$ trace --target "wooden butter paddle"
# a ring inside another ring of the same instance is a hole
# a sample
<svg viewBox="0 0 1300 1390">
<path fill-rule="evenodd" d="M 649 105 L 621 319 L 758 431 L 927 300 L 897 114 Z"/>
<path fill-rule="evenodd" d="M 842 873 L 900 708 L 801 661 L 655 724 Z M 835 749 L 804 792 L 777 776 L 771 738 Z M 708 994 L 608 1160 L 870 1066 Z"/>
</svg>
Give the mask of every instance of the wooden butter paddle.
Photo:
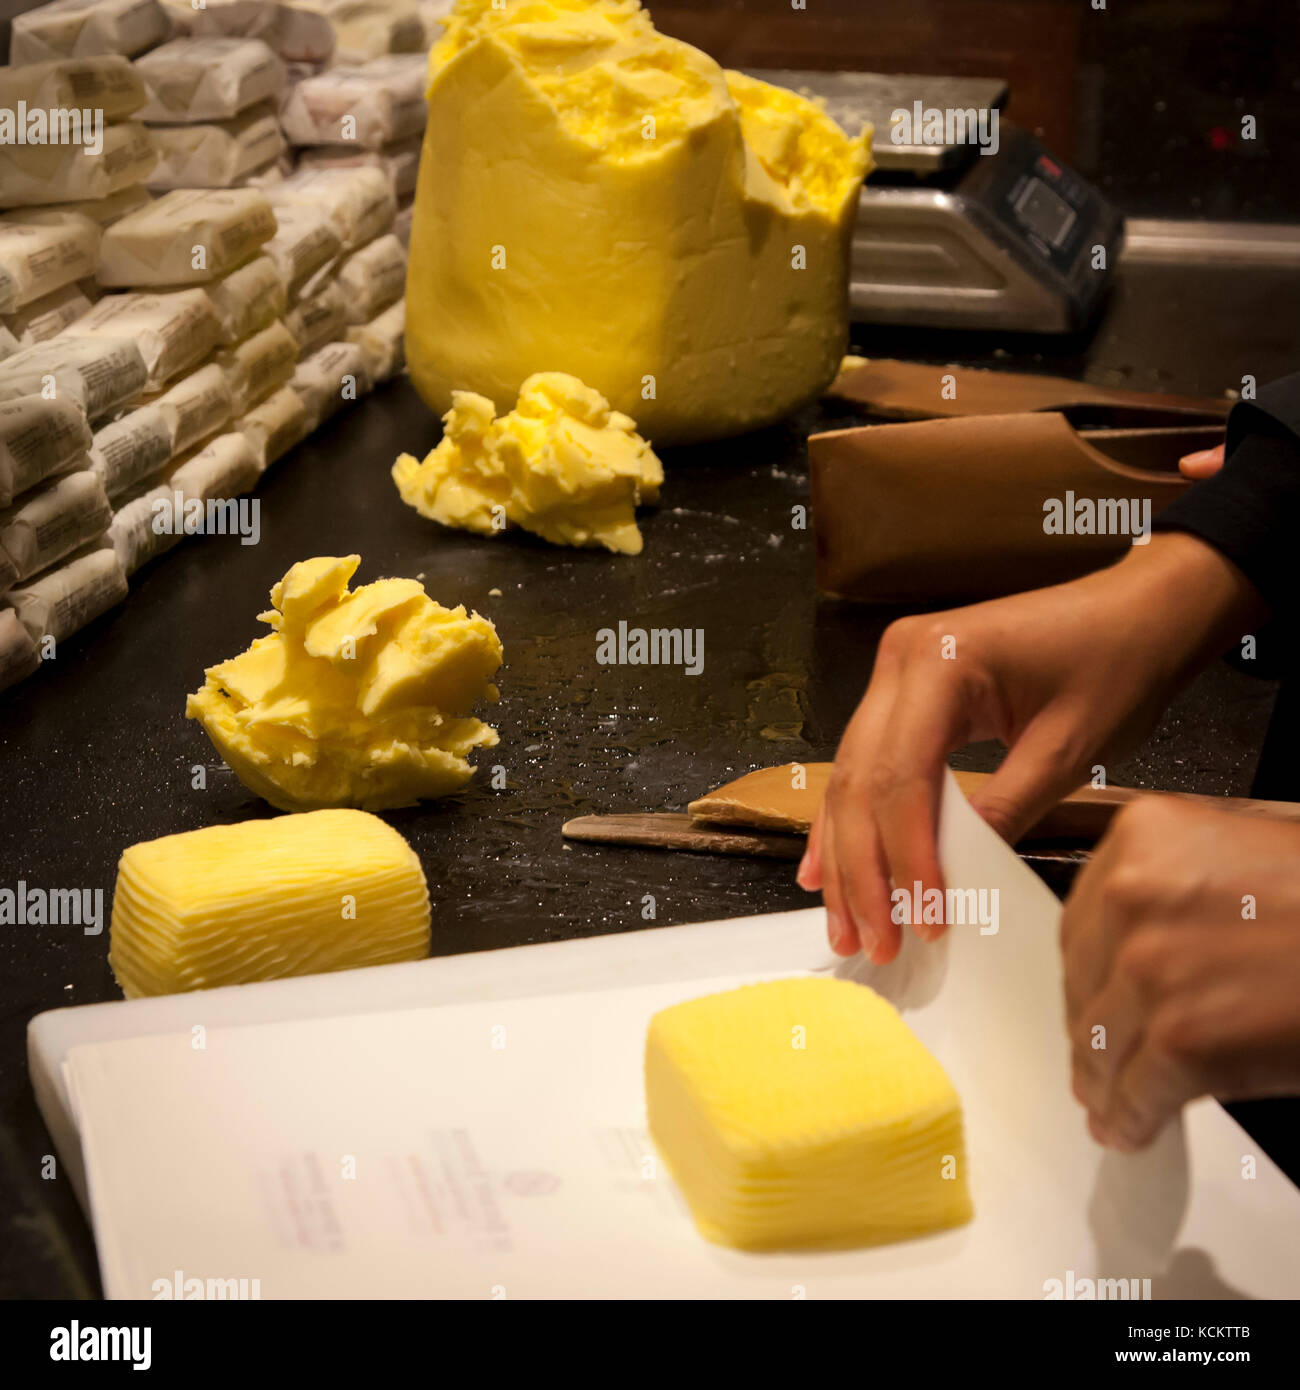
<svg viewBox="0 0 1300 1390">
<path fill-rule="evenodd" d="M 786 764 L 749 773 L 690 803 L 689 812 L 578 817 L 563 825 L 564 837 L 579 841 L 797 860 L 802 856 L 805 838 L 824 795 L 831 768 L 830 763 Z M 1115 813 L 1134 800 L 1164 795 L 1222 810 L 1300 822 L 1300 803 L 1147 791 L 1121 787 L 1083 787 L 1068 795 L 1035 824 L 1021 842 L 1022 846 L 1057 840 L 1091 846 L 1101 837 Z M 968 797 L 990 778 L 991 774 L 959 771 L 953 774 Z M 1076 861 L 1083 857 L 1076 848 L 1052 853 Z M 1022 857 L 1041 858 L 1030 850 Z"/>
</svg>

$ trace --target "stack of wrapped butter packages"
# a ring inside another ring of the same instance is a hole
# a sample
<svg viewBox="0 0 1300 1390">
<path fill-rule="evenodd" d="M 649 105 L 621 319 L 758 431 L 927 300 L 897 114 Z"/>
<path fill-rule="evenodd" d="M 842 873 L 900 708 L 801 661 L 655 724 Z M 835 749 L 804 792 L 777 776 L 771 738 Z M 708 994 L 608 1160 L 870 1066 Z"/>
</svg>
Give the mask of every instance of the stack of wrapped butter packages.
<svg viewBox="0 0 1300 1390">
<path fill-rule="evenodd" d="M 54 0 L 15 19 L 9 66 L 0 68 L 0 113 L 24 111 L 26 140 L 0 141 L 0 689 L 30 674 L 66 638 L 125 597 L 128 576 L 190 533 L 178 520 L 195 500 L 207 508 L 252 490 L 265 469 L 347 403 L 403 370 L 405 246 L 394 232 L 400 198 L 410 203 L 424 118 L 424 49 L 436 23 L 414 3 L 251 3 L 247 0 Z M 337 119 L 341 102 L 353 102 L 358 138 Z M 308 147 L 297 171 L 288 142 Z M 65 128 L 38 133 L 37 117 Z"/>
</svg>

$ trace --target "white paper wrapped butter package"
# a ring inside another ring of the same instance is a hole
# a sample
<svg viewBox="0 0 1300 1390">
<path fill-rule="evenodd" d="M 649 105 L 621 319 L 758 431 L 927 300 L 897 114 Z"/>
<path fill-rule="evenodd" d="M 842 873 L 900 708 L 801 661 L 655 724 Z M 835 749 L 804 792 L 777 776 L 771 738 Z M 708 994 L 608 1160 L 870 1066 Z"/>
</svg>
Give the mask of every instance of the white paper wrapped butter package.
<svg viewBox="0 0 1300 1390">
<path fill-rule="evenodd" d="M 288 302 L 295 300 L 311 277 L 339 256 L 343 247 L 342 239 L 326 208 L 288 198 L 279 198 L 272 194 L 272 202 L 277 222 L 277 233 L 263 246 L 263 253 L 273 263 Z"/>
<path fill-rule="evenodd" d="M 88 551 L 12 590 L 4 596 L 3 602 L 13 608 L 38 648 L 47 639 L 59 644 L 126 598 L 127 580 L 117 555 L 110 547 Z"/>
<path fill-rule="evenodd" d="M 95 290 L 94 281 L 68 284 L 28 304 L 13 314 L 3 316 L 2 321 L 19 346 L 34 346 L 55 337 L 90 312 L 93 303 L 86 289 Z"/>
<path fill-rule="evenodd" d="M 129 185 L 106 197 L 47 204 L 32 204 L 0 214 L 0 222 L 42 223 L 78 226 L 82 218 L 87 219 L 100 230 L 153 201 L 152 195 L 142 183 Z"/>
<path fill-rule="evenodd" d="M 168 474 L 167 487 L 186 501 L 194 499 L 204 502 L 236 498 L 254 488 L 261 470 L 254 451 L 243 434 L 233 431 L 218 436 L 203 447 L 178 461 Z"/>
<path fill-rule="evenodd" d="M 11 208 L 107 198 L 147 179 L 158 159 L 158 150 L 147 127 L 130 121 L 104 127 L 95 149 L 82 144 L 0 144 L 0 189 L 4 205 Z"/>
<path fill-rule="evenodd" d="M 75 281 L 94 275 L 99 239 L 99 232 L 89 221 L 79 219 L 64 225 L 0 221 L 0 314 L 8 315 Z"/>
<path fill-rule="evenodd" d="M 269 0 L 205 0 L 201 6 L 191 0 L 163 0 L 175 35 L 182 36 L 217 36 L 256 38 L 262 40 L 284 63 L 325 64 L 334 52 L 334 30 L 325 16 L 300 5 Z"/>
<path fill-rule="evenodd" d="M 391 54 L 413 54 L 423 52 L 426 46 L 426 31 L 415 0 L 304 0 L 310 6 L 323 12 L 331 22 L 335 36 L 334 60 L 338 64 L 365 64 Z"/>
<path fill-rule="evenodd" d="M 865 138 L 849 139 L 814 103 L 722 68 L 702 52 L 658 33 L 644 9 L 612 0 L 508 0 L 498 9 L 482 0 L 462 0 L 430 57 L 427 125 L 415 206 L 408 285 L 407 355 L 413 382 L 434 412 L 444 414 L 458 388 L 506 402 L 534 372 L 576 375 L 633 418 L 656 445 L 719 437 L 770 423 L 819 393 L 833 379 L 846 345 L 848 246 L 868 157 Z"/>
<path fill-rule="evenodd" d="M 340 66 L 299 81 L 288 91 L 281 109 L 282 124 L 291 143 L 302 145 L 336 145 L 376 149 L 419 133 L 425 126 L 425 64 L 422 55 L 384 57 L 358 66 Z"/>
<path fill-rule="evenodd" d="M 235 415 L 240 415 L 290 380 L 298 358 L 299 345 L 283 322 L 277 320 L 242 343 L 217 353 L 215 360 L 225 374 L 230 387 Z"/>
<path fill-rule="evenodd" d="M 51 399 L 39 394 L 20 394 L 16 398 L 0 402 L 0 507 L 8 507 L 13 499 L 45 481 L 79 467 L 92 443 L 92 433 L 84 413 L 74 399 L 65 396 Z"/>
<path fill-rule="evenodd" d="M 0 690 L 4 690 L 30 675 L 39 668 L 41 658 L 32 637 L 20 621 L 16 612 L 9 607 L 0 607 Z"/>
<path fill-rule="evenodd" d="M 117 221 L 102 234 L 97 279 L 107 287 L 148 288 L 210 283 L 252 257 L 276 232 L 275 216 L 263 193 L 249 189 L 172 191 Z"/>
<path fill-rule="evenodd" d="M 373 382 L 377 384 L 386 381 L 402 372 L 405 366 L 405 338 L 406 302 L 404 297 L 370 322 L 347 330 L 347 340 L 357 343 L 363 350 Z"/>
<path fill-rule="evenodd" d="M 102 111 L 105 122 L 119 121 L 137 112 L 147 101 L 143 83 L 131 62 L 121 55 L 107 54 L 101 56 L 66 58 L 17 66 L 0 67 L 0 107 L 16 111 L 20 100 L 29 109 L 59 110 L 75 108 Z"/>
<path fill-rule="evenodd" d="M 344 301 L 347 320 L 350 325 L 358 325 L 369 321 L 400 298 L 404 292 L 407 264 L 405 249 L 395 235 L 390 233 L 376 239 L 343 259 L 338 266 L 337 279 Z"/>
<path fill-rule="evenodd" d="M 336 281 L 331 279 L 326 282 L 316 294 L 302 297 L 285 318 L 286 326 L 298 343 L 300 360 L 310 355 L 326 344 L 343 338 L 351 332 L 347 327 L 346 305 L 343 294 Z"/>
<path fill-rule="evenodd" d="M 344 250 L 354 250 L 389 230 L 396 214 L 396 200 L 389 182 L 382 170 L 371 167 L 304 169 L 267 192 L 270 202 L 277 212 L 286 205 L 294 204 L 324 212 L 333 224 Z"/>
<path fill-rule="evenodd" d="M 262 254 L 205 288 L 220 323 L 222 344 L 229 346 L 238 343 L 284 315 L 287 307 L 287 295 L 275 262 L 270 256 Z"/>
<path fill-rule="evenodd" d="M 165 414 L 154 403 L 133 410 L 104 426 L 95 433 L 89 456 L 88 467 L 102 482 L 110 502 L 117 504 L 144 483 L 158 476 L 166 466 L 173 454 L 173 431 Z"/>
<path fill-rule="evenodd" d="M 155 293 L 131 293 L 107 295 L 75 325 L 77 337 L 127 339 L 136 344 L 146 365 L 149 388 L 157 388 L 204 359 L 217 345 L 221 329 L 212 303 L 201 288 Z"/>
<path fill-rule="evenodd" d="M 272 103 L 260 103 L 229 119 L 187 124 L 150 126 L 150 131 L 158 153 L 158 162 L 148 178 L 148 188 L 157 192 L 178 189 L 209 188 L 232 188 L 273 164 L 286 147 Z"/>
<path fill-rule="evenodd" d="M 170 433 L 172 454 L 177 455 L 187 451 L 225 425 L 234 414 L 235 404 L 228 376 L 220 362 L 212 361 L 178 381 L 165 392 L 153 399 L 152 406 L 165 422 Z"/>
<path fill-rule="evenodd" d="M 93 425 L 103 419 L 144 390 L 149 373 L 139 347 L 127 337 L 79 337 L 74 329 L 58 338 L 19 352 L 6 359 L 0 378 L 0 401 L 31 395 L 61 398 L 73 402 Z"/>
<path fill-rule="evenodd" d="M 53 0 L 14 17 L 9 60 L 14 65 L 34 64 L 56 59 L 106 54 L 135 55 L 167 39 L 170 27 L 167 15 L 157 0 Z"/>
<path fill-rule="evenodd" d="M 360 344 L 348 342 L 330 342 L 300 361 L 289 386 L 303 403 L 308 430 L 312 432 L 347 403 L 359 399 L 373 388 L 367 358 Z"/>
<path fill-rule="evenodd" d="M 228 119 L 260 101 L 278 99 L 285 82 L 284 67 L 268 46 L 259 39 L 234 37 L 176 38 L 138 59 L 134 67 L 149 95 L 139 119 L 152 123 L 190 123 Z"/>
<path fill-rule="evenodd" d="M 235 423 L 256 459 L 258 471 L 263 471 L 282 457 L 309 433 L 311 425 L 306 404 L 298 392 L 289 385 L 285 385 L 268 396 Z"/>
<path fill-rule="evenodd" d="M 51 566 L 98 537 L 107 529 L 112 517 L 112 510 L 100 478 L 87 469 L 69 474 L 49 486 L 26 496 L 10 509 L 0 512 L 0 547 L 11 566 L 13 582 L 23 580 Z"/>
</svg>

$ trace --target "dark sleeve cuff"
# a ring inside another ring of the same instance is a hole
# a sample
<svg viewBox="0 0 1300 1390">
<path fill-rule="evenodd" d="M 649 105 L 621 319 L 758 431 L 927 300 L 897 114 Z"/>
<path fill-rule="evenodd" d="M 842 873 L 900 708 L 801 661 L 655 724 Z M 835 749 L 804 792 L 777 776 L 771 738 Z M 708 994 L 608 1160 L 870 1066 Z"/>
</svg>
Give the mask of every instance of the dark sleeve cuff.
<svg viewBox="0 0 1300 1390">
<path fill-rule="evenodd" d="M 1160 531 L 1179 530 L 1194 534 L 1220 550 L 1241 570 L 1261 594 L 1275 618 L 1292 621 L 1297 569 L 1295 529 L 1300 520 L 1300 439 L 1276 419 L 1256 413 L 1248 433 L 1238 439 L 1219 473 L 1197 485 L 1161 511 L 1152 528 Z"/>
</svg>

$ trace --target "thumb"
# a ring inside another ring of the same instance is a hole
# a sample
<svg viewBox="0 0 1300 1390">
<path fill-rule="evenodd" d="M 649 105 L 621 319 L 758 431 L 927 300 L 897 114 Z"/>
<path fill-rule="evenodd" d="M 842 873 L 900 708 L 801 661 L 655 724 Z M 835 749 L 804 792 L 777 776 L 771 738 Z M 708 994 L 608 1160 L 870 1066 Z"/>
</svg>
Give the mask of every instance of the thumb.
<svg viewBox="0 0 1300 1390">
<path fill-rule="evenodd" d="M 971 798 L 971 803 L 979 815 L 1008 843 L 1014 844 L 1058 801 L 1078 786 L 1082 776 L 1077 766 L 1062 761 L 1061 750 L 1073 742 L 1060 720 L 1048 722 L 1041 719 L 1031 724 L 1011 748 L 1001 766 Z"/>
<path fill-rule="evenodd" d="M 1183 475 L 1194 480 L 1202 480 L 1216 474 L 1223 466 L 1225 459 L 1225 446 L 1220 445 L 1215 448 L 1194 452 L 1180 458 L 1179 467 Z"/>
</svg>

